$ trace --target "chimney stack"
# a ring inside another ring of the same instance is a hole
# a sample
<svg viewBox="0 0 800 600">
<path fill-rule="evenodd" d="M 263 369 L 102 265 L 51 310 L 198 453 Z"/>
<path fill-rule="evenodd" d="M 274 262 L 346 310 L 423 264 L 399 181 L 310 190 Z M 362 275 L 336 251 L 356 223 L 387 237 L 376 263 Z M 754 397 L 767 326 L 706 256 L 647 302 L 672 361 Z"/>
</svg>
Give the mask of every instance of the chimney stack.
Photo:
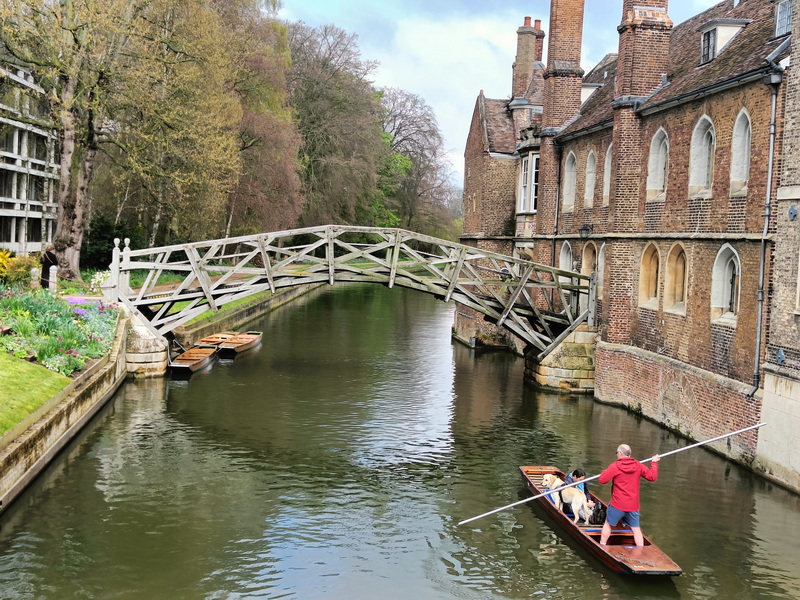
<svg viewBox="0 0 800 600">
<path fill-rule="evenodd" d="M 582 80 L 584 73 L 580 66 L 584 7 L 584 0 L 551 0 L 547 69 L 544 74 L 546 91 L 543 123 L 544 127 L 560 127 L 577 114 L 581 103 L 581 94 Z"/>
<path fill-rule="evenodd" d="M 525 16 L 523 25 L 517 31 L 518 39 L 516 56 L 513 68 L 512 97 L 517 98 L 524 97 L 532 78 L 534 62 L 541 61 L 544 33 L 540 28 L 540 20 L 535 20 L 536 26 L 531 28 L 531 16 Z"/>
</svg>

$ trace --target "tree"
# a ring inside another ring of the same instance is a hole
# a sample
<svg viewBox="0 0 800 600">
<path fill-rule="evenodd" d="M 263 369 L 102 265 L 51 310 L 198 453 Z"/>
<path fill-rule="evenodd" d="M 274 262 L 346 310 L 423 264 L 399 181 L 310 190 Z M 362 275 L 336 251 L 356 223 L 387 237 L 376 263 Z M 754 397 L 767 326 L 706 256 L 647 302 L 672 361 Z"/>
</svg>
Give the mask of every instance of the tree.
<svg viewBox="0 0 800 600">
<path fill-rule="evenodd" d="M 453 239 L 459 234 L 453 223 L 456 217 L 450 209 L 453 197 L 459 195 L 452 183 L 452 167 L 446 159 L 443 150 L 443 138 L 432 108 L 418 95 L 395 88 L 382 88 L 381 99 L 385 110 L 382 126 L 389 138 L 392 151 L 400 154 L 408 159 L 409 165 L 393 196 L 393 205 L 405 228 Z"/>
<path fill-rule="evenodd" d="M 328 222 L 371 225 L 369 221 L 376 213 L 374 203 L 378 198 L 378 175 L 390 151 L 382 133 L 380 120 L 382 111 L 377 93 L 368 78 L 376 63 L 361 60 L 354 36 L 330 24 L 316 29 L 299 22 L 289 25 L 289 42 L 293 61 L 289 80 L 290 102 L 296 113 L 302 140 L 300 155 L 304 190 L 308 201 L 302 219 L 306 226 Z"/>
</svg>

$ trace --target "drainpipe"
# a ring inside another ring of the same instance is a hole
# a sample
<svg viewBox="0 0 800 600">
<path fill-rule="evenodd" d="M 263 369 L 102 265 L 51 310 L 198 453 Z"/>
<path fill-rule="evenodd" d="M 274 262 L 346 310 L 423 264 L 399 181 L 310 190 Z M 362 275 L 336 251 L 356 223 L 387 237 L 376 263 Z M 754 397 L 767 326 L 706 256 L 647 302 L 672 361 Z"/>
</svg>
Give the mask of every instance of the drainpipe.
<svg viewBox="0 0 800 600">
<path fill-rule="evenodd" d="M 562 147 L 560 143 L 553 139 L 553 143 L 555 148 L 557 161 L 556 178 L 556 200 L 554 226 L 551 259 L 551 266 L 555 268 L 556 266 L 556 250 L 557 242 L 556 238 L 558 234 L 558 226 L 560 211 L 560 175 L 561 171 Z"/>
<path fill-rule="evenodd" d="M 764 75 L 764 84 L 771 86 L 771 112 L 769 130 L 769 145 L 767 179 L 763 233 L 761 239 L 757 304 L 755 342 L 755 355 L 753 379 L 753 387 L 747 395 L 747 398 L 752 398 L 758 389 L 760 381 L 760 367 L 761 341 L 763 325 L 763 314 L 765 299 L 765 293 L 764 289 L 766 265 L 767 246 L 769 227 L 772 211 L 771 199 L 774 170 L 774 149 L 775 145 L 778 89 L 783 79 L 783 68 L 774 61 L 789 45 L 792 39 L 788 38 L 765 59 L 773 69 Z"/>
</svg>

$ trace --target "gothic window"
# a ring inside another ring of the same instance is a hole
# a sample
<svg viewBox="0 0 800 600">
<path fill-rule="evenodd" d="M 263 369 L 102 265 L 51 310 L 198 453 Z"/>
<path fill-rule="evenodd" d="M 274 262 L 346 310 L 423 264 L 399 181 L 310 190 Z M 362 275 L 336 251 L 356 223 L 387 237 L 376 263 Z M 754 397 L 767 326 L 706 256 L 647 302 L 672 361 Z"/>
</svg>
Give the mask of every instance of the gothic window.
<svg viewBox="0 0 800 600">
<path fill-rule="evenodd" d="M 539 154 L 532 153 L 523 156 L 521 165 L 520 182 L 520 187 L 518 209 L 518 213 L 536 213 L 538 196 L 539 168 Z"/>
<path fill-rule="evenodd" d="M 793 0 L 784 0 L 777 3 L 776 10 L 776 19 L 775 36 L 781 36 L 790 33 L 792 25 L 792 16 L 793 10 L 792 8 Z"/>
<path fill-rule="evenodd" d="M 587 158 L 585 180 L 584 203 L 584 207 L 592 207 L 593 205 L 595 187 L 596 173 L 596 160 L 594 151 L 590 151 Z"/>
<path fill-rule="evenodd" d="M 713 125 L 710 119 L 704 115 L 700 120 L 694 130 L 691 141 L 690 162 L 689 195 L 694 195 L 710 192 L 713 180 L 714 157 L 715 147 L 715 133 Z"/>
<path fill-rule="evenodd" d="M 576 185 L 577 173 L 577 162 L 574 153 L 570 152 L 566 159 L 565 163 L 563 179 L 562 204 L 565 210 L 571 210 L 574 206 Z"/>
<path fill-rule="evenodd" d="M 751 125 L 749 117 L 746 111 L 742 110 L 739 114 L 735 123 L 733 131 L 732 147 L 731 170 L 731 194 L 742 193 L 746 193 L 749 179 L 751 154 Z"/>
<path fill-rule="evenodd" d="M 685 314 L 685 310 L 687 281 L 687 261 L 685 252 L 682 246 L 676 245 L 671 251 L 667 260 L 667 264 L 664 297 L 664 308 L 676 312 Z"/>
<path fill-rule="evenodd" d="M 739 309 L 741 270 L 741 264 L 737 253 L 729 244 L 725 244 L 719 251 L 715 260 L 712 275 L 711 304 L 711 319 L 726 318 L 735 319 Z"/>
<path fill-rule="evenodd" d="M 647 190 L 647 199 L 655 198 L 664 194 L 666 190 L 669 149 L 668 139 L 664 129 L 660 128 L 653 137 L 651 142 L 648 165 Z"/>
<path fill-rule="evenodd" d="M 639 306 L 647 308 L 657 309 L 658 305 L 659 258 L 659 254 L 657 249 L 654 244 L 649 244 L 646 248 L 642 256 L 642 260 L 640 270 L 639 295 Z"/>
<path fill-rule="evenodd" d="M 603 199 L 603 206 L 608 206 L 610 197 L 611 178 L 612 158 L 612 154 L 613 144 L 610 144 L 606 153 L 604 166 Z"/>
</svg>

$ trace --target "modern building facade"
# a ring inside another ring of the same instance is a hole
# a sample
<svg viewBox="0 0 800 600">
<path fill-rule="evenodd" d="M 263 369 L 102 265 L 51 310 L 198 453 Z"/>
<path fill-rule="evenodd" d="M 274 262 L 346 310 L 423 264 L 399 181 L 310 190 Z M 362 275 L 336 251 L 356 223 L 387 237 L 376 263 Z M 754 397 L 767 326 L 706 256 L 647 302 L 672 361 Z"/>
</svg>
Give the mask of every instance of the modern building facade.
<svg viewBox="0 0 800 600">
<path fill-rule="evenodd" d="M 19 254 L 39 253 L 53 237 L 57 214 L 57 190 L 59 170 L 56 135 L 46 120 L 42 97 L 43 91 L 35 83 L 29 71 L 5 61 L 0 66 L 0 248 Z"/>
<path fill-rule="evenodd" d="M 578 65 L 583 27 L 583 0 L 551 0 L 546 67 L 538 57 L 525 71 L 531 74 L 527 89 L 515 80 L 511 101 L 488 100 L 479 95 L 465 154 L 465 243 L 490 245 L 554 266 L 596 273 L 599 299 L 597 336 L 594 353 L 594 396 L 601 401 L 623 405 L 697 440 L 758 423 L 762 416 L 765 356 L 775 355 L 767 346 L 776 276 L 773 252 L 784 235 L 774 208 L 786 158 L 782 161 L 793 0 L 726 0 L 676 26 L 670 19 L 667 0 L 619 0 L 613 4 L 621 13 L 618 50 L 585 74 Z M 720 444 L 718 450 L 758 469 L 758 431 L 753 431 Z M 458 337 L 470 338 L 478 320 L 459 310 L 455 321 Z M 525 123 L 518 117 L 517 89 L 526 89 L 524 98 L 532 105 Z M 800 346 L 796 335 L 780 340 L 784 349 Z M 784 475 L 775 477 L 800 490 L 800 481 Z M 789 256 L 797 269 L 797 249 L 786 248 Z M 526 43 L 518 30 L 518 46 Z"/>
</svg>

